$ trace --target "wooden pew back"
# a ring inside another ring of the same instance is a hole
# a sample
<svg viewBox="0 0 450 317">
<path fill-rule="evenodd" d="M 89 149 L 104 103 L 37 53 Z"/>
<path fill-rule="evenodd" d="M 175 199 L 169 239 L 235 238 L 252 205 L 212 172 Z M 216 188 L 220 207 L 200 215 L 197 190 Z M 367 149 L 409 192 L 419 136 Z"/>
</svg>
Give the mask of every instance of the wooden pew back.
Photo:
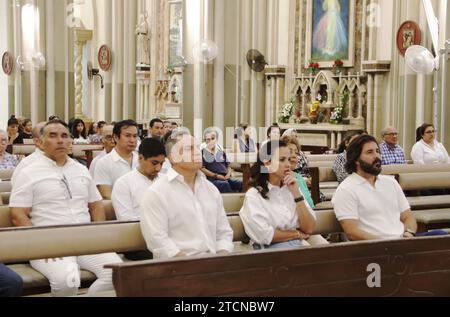
<svg viewBox="0 0 450 317">
<path fill-rule="evenodd" d="M 320 296 L 450 296 L 450 268 L 443 257 L 450 252 L 450 237 L 435 237 L 404 240 L 394 240 L 350 243 L 306 248 L 302 250 L 285 250 L 261 251 L 223 256 L 186 258 L 167 261 L 152 261 L 136 263 L 126 263 L 106 266 L 113 269 L 113 281 L 118 297 L 151 296 L 193 297 L 202 296 L 241 297 Z M 381 268 L 381 287 L 370 287 L 368 281 L 375 268 Z"/>
</svg>

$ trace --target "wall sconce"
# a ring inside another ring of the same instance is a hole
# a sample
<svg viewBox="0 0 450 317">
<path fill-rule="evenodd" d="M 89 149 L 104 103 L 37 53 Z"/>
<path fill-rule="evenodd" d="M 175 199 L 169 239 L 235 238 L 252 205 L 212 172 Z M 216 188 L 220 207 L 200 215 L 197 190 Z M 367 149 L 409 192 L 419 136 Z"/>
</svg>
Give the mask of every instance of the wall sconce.
<svg viewBox="0 0 450 317">
<path fill-rule="evenodd" d="M 101 80 L 101 89 L 105 88 L 104 87 L 104 82 L 103 78 L 99 72 L 99 69 L 95 68 L 92 67 L 92 63 L 90 62 L 88 62 L 87 66 L 87 70 L 88 78 L 91 82 L 93 80 L 94 76 L 99 76 Z"/>
</svg>

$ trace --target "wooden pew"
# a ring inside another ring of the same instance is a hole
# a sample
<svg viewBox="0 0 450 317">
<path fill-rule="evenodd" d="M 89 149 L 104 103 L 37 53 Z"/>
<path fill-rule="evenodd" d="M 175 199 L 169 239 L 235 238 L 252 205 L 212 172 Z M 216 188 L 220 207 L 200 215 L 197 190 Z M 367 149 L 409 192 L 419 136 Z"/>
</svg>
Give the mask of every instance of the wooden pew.
<svg viewBox="0 0 450 317">
<path fill-rule="evenodd" d="M 232 164 L 240 164 L 242 168 L 243 172 L 243 191 L 246 192 L 249 188 L 249 182 L 251 175 L 251 165 L 257 162 L 257 153 L 232 153 L 228 152 L 226 153 L 228 161 Z"/>
<path fill-rule="evenodd" d="M 364 297 L 369 296 L 450 296 L 450 266 L 447 258 L 450 253 L 450 237 L 435 237 L 433 238 L 419 238 L 408 240 L 394 240 L 350 243 L 316 247 L 310 247 L 300 250 L 288 250 L 262 251 L 213 257 L 199 257 L 162 261 L 151 261 L 136 263 L 128 263 L 106 266 L 113 269 L 113 281 L 118 297 L 162 296 L 185 297 L 210 296 L 231 297 L 336 296 Z M 374 268 L 378 270 L 381 284 L 379 288 L 367 285 Z"/>
<path fill-rule="evenodd" d="M 6 170 L 0 170 L 0 180 L 3 181 L 10 181 L 14 172 L 14 169 L 8 169 Z"/>
</svg>

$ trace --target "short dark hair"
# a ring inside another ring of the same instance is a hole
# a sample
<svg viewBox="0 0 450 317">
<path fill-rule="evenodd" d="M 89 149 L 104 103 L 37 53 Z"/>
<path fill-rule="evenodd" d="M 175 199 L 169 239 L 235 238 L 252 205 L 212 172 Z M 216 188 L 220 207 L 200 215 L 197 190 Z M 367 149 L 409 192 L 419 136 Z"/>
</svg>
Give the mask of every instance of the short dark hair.
<svg viewBox="0 0 450 317">
<path fill-rule="evenodd" d="M 70 132 L 69 127 L 65 121 L 59 119 L 55 119 L 50 121 L 49 121 L 41 128 L 40 135 L 43 136 L 44 136 L 44 132 L 46 127 L 53 124 L 60 124 L 64 126 L 66 128 L 70 136 Z"/>
<path fill-rule="evenodd" d="M 356 163 L 359 159 L 361 155 L 363 148 L 365 144 L 373 142 L 377 144 L 378 145 L 377 141 L 373 136 L 369 135 L 361 135 L 350 143 L 347 149 L 347 158 L 346 156 L 347 161 L 345 165 L 345 167 L 346 171 L 350 174 L 356 173 L 357 169 L 356 167 Z"/>
<path fill-rule="evenodd" d="M 416 134 L 416 142 L 419 142 L 423 137 L 427 128 L 432 127 L 434 128 L 434 125 L 432 124 L 424 123 L 423 125 L 418 128 L 417 127 Z"/>
<path fill-rule="evenodd" d="M 275 124 L 273 124 L 268 128 L 267 133 L 267 137 L 269 137 L 272 131 L 272 130 L 277 129 L 279 129 L 281 133 L 281 129 L 279 125 L 274 123 Z"/>
<path fill-rule="evenodd" d="M 143 140 L 139 148 L 139 154 L 143 156 L 146 160 L 150 158 L 155 157 L 162 155 L 166 156 L 166 153 L 164 145 L 159 141 L 152 138 L 148 138 Z"/>
<path fill-rule="evenodd" d="M 124 121 L 117 122 L 114 126 L 113 131 L 113 135 L 117 136 L 119 139 L 123 128 L 133 127 L 133 126 L 137 128 L 138 130 L 138 125 L 136 121 L 132 120 L 122 120 Z"/>
<path fill-rule="evenodd" d="M 155 124 L 155 123 L 159 123 L 164 124 L 162 120 L 158 118 L 154 118 L 156 119 L 152 119 L 150 122 L 150 128 L 153 128 Z"/>
</svg>

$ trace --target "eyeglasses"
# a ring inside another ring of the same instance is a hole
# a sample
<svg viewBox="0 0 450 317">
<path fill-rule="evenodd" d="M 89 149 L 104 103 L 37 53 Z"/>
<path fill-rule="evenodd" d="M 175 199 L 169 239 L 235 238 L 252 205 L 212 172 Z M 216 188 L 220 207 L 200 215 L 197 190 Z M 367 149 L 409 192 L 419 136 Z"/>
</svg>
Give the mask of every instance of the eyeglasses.
<svg viewBox="0 0 450 317">
<path fill-rule="evenodd" d="M 112 141 L 113 140 L 113 136 L 111 135 L 106 135 L 108 136 L 104 136 L 103 139 L 107 141 Z"/>
<path fill-rule="evenodd" d="M 214 137 L 210 138 L 206 138 L 205 141 L 207 142 L 214 141 L 217 139 Z"/>
<path fill-rule="evenodd" d="M 72 199 L 72 195 L 69 184 L 67 179 L 64 174 L 61 180 L 61 181 L 63 184 L 63 185 L 67 191 L 70 198 L 71 199 Z"/>
<path fill-rule="evenodd" d="M 439 132 L 436 130 L 432 130 L 430 131 L 426 131 L 425 134 L 433 134 Z"/>
<path fill-rule="evenodd" d="M 386 134 L 385 135 L 385 136 L 389 136 L 394 137 L 399 135 L 399 133 L 388 133 Z"/>
</svg>

